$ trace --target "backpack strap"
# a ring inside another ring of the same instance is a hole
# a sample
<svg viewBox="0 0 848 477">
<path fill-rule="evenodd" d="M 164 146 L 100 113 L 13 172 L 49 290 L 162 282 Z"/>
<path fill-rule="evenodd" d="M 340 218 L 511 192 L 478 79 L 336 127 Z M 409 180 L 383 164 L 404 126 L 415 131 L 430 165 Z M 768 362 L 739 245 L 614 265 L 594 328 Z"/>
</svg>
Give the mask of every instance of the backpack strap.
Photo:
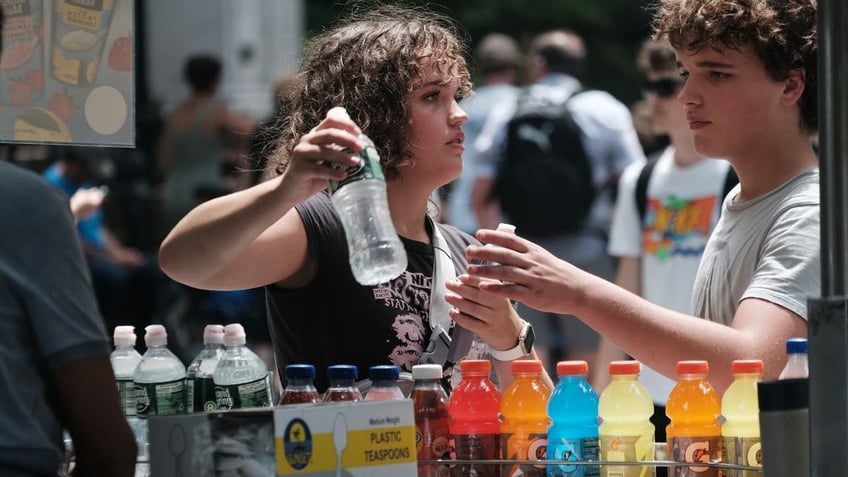
<svg viewBox="0 0 848 477">
<path fill-rule="evenodd" d="M 722 191 L 722 200 L 724 199 L 733 187 L 739 183 L 738 177 L 733 167 L 731 165 L 728 169 Z"/>
<path fill-rule="evenodd" d="M 647 211 L 647 190 L 650 177 L 658 161 L 658 157 L 649 160 L 643 167 L 637 180 L 635 190 L 635 201 L 640 221 L 640 227 L 644 222 Z"/>
</svg>

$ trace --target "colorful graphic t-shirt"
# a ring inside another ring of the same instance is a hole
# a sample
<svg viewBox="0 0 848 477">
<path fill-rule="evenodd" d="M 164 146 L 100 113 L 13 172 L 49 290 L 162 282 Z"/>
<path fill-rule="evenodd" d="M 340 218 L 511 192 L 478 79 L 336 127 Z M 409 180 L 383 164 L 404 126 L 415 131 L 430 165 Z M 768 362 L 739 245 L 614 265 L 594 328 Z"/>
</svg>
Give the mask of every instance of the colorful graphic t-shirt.
<svg viewBox="0 0 848 477">
<path fill-rule="evenodd" d="M 317 367 L 316 385 L 320 389 L 326 387 L 326 367 L 335 364 L 353 364 L 358 367 L 360 378 L 367 377 L 368 366 L 393 363 L 408 372 L 419 360 L 428 343 L 431 331 L 429 318 L 435 256 L 433 245 L 402 238 L 408 257 L 408 270 L 392 281 L 374 286 L 362 286 L 355 281 L 351 273 L 343 227 L 326 193 L 319 193 L 297 207 L 305 226 L 309 242 L 309 253 L 316 260 L 317 274 L 307 286 L 294 290 L 286 290 L 273 285 L 266 287 L 268 318 L 279 368 L 292 363 L 310 363 Z M 467 264 L 464 251 L 466 245 L 477 242 L 470 236 L 450 226 L 440 226 L 442 233 L 449 248 L 457 273 L 464 271 Z"/>
</svg>

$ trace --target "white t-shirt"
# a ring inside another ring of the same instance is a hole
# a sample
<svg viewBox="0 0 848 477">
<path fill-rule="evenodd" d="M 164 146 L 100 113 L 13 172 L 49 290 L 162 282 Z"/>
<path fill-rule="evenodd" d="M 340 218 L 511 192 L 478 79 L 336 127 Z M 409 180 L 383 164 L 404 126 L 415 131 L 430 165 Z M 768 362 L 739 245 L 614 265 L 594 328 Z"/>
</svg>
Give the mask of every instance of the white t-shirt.
<svg viewBox="0 0 848 477">
<path fill-rule="evenodd" d="M 724 160 L 708 159 L 686 166 L 679 166 L 673 161 L 674 149 L 670 146 L 659 157 L 647 185 L 647 198 L 645 222 L 641 225 L 635 198 L 636 183 L 642 170 L 642 164 L 634 164 L 626 169 L 620 180 L 618 198 L 613 218 L 608 250 L 611 255 L 621 257 L 638 257 L 642 259 L 641 276 L 641 294 L 647 300 L 678 312 L 690 314 L 692 288 L 702 255 L 719 216 L 724 186 L 730 165 Z M 644 366 L 640 379 L 651 393 L 655 403 L 663 406 L 675 382 Z"/>
</svg>

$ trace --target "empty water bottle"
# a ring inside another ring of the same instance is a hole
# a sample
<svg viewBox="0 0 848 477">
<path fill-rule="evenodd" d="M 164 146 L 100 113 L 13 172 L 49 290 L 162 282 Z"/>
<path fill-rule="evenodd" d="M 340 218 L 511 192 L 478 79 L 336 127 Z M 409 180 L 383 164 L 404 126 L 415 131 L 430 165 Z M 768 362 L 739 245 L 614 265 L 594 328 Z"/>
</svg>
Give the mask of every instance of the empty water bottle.
<svg viewBox="0 0 848 477">
<path fill-rule="evenodd" d="M 397 277 L 407 269 L 407 254 L 395 230 L 391 217 L 387 200 L 385 180 L 380 163 L 380 159 L 373 142 L 363 134 L 357 139 L 366 147 L 359 153 L 360 161 L 358 166 L 349 168 L 347 177 L 340 181 L 329 181 L 332 202 L 344 226 L 349 252 L 349 259 L 354 278 L 362 285 L 374 285 L 386 282 Z M 337 115 L 344 118 L 349 118 L 345 109 L 338 107 L 330 110 L 326 116 Z"/>
</svg>

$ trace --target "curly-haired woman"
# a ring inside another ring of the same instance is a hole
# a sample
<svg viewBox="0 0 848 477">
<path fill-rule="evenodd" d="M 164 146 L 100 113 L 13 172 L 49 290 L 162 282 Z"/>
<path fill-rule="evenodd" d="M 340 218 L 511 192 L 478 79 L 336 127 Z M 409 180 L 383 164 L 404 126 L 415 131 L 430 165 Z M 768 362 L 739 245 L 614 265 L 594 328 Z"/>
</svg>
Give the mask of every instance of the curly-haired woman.
<svg viewBox="0 0 848 477">
<path fill-rule="evenodd" d="M 172 231 L 161 246 L 160 263 L 164 271 L 176 280 L 201 289 L 239 289 L 266 286 L 269 323 L 279 368 L 294 361 L 312 363 L 321 371 L 331 364 L 352 363 L 364 371 L 369 365 L 393 363 L 408 371 L 418 362 L 432 334 L 429 319 L 435 258 L 433 243 L 434 222 L 428 218 L 428 200 L 435 189 L 454 180 L 462 170 L 464 112 L 456 103 L 470 93 L 471 86 L 462 43 L 453 23 L 441 16 L 418 9 L 385 6 L 363 13 L 354 13 L 343 24 L 315 38 L 306 48 L 299 76 L 300 89 L 291 99 L 290 114 L 280 120 L 281 138 L 276 160 L 277 176 L 254 187 L 204 203 L 188 214 Z M 361 151 L 363 145 L 356 141 L 362 131 L 375 142 L 385 176 L 392 220 L 410 258 L 407 270 L 395 280 L 376 286 L 360 286 L 351 276 L 343 227 L 326 191 L 327 179 L 341 180 L 346 173 L 325 166 L 326 161 L 355 166 L 356 158 L 341 150 Z M 513 349 L 526 328 L 507 300 L 480 293 L 473 282 L 444 293 L 452 308 L 450 315 L 495 350 Z M 452 227 L 439 225 L 458 274 L 466 270 L 465 246 L 477 241 Z M 504 383 L 510 381 L 509 362 L 494 360 L 494 367 Z M 352 119 L 326 113 L 337 105 L 345 107 Z M 319 374 L 318 387 L 326 385 L 325 375 Z M 470 352 L 481 353 L 480 346 Z"/>
</svg>

